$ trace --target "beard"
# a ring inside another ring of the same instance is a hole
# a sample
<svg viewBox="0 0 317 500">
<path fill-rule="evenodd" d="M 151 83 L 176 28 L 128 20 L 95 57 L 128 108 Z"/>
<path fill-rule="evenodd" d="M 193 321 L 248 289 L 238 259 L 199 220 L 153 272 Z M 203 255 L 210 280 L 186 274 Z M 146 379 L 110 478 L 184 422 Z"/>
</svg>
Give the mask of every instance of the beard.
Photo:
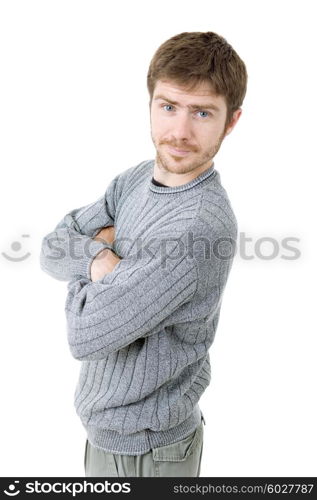
<svg viewBox="0 0 317 500">
<path fill-rule="evenodd" d="M 186 144 L 178 144 L 175 142 L 166 140 L 156 141 L 151 133 L 153 143 L 156 150 L 156 162 L 158 167 L 166 172 L 173 173 L 184 174 L 198 170 L 205 165 L 209 163 L 212 165 L 212 161 L 219 150 L 226 134 L 226 130 L 225 129 L 214 145 L 204 151 L 200 151 L 197 147 Z M 174 156 L 171 159 L 171 154 L 163 150 L 165 145 L 173 147 L 182 150 L 190 151 L 188 157 Z"/>
</svg>

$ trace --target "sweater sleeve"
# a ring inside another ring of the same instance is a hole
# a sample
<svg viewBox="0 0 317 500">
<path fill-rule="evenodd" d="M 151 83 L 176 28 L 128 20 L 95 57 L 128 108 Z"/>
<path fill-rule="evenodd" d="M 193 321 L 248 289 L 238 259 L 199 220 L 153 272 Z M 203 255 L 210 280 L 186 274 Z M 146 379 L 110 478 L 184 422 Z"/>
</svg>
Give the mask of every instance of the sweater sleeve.
<svg viewBox="0 0 317 500">
<path fill-rule="evenodd" d="M 195 293 L 197 285 L 197 270 L 195 260 L 183 255 L 178 258 L 173 258 L 170 254 L 165 256 L 158 251 L 150 255 L 144 251 L 142 256 L 129 256 L 121 260 L 115 267 L 112 272 L 107 274 L 100 281 L 92 282 L 85 278 L 74 280 L 68 284 L 68 293 L 65 306 L 67 326 L 68 341 L 72 355 L 78 360 L 96 360 L 104 358 L 109 354 L 117 351 L 132 343 L 141 337 L 150 335 L 173 323 L 173 314 L 192 299 Z"/>
<path fill-rule="evenodd" d="M 76 277 L 83 277 L 90 280 L 90 270 L 91 264 L 96 255 L 104 248 L 114 248 L 103 240 L 92 240 L 102 228 L 114 225 L 116 202 L 120 174 L 113 179 L 108 187 L 105 194 L 96 201 L 88 205 L 73 210 L 66 214 L 53 231 L 45 236 L 42 241 L 40 256 L 40 266 L 42 270 L 54 278 L 63 281 L 68 281 Z"/>
</svg>

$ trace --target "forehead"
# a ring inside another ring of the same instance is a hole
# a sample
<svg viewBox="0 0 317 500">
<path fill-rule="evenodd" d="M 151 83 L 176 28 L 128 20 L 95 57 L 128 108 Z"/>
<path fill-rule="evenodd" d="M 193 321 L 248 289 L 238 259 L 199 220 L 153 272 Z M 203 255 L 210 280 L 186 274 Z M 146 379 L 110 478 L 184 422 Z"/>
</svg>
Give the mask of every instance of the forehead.
<svg viewBox="0 0 317 500">
<path fill-rule="evenodd" d="M 221 108 L 226 106 L 225 98 L 221 95 L 215 93 L 210 82 L 202 82 L 189 91 L 186 87 L 181 85 L 176 82 L 169 80 L 157 80 L 153 94 L 153 99 L 160 95 L 177 101 L 181 104 L 213 103 Z"/>
</svg>

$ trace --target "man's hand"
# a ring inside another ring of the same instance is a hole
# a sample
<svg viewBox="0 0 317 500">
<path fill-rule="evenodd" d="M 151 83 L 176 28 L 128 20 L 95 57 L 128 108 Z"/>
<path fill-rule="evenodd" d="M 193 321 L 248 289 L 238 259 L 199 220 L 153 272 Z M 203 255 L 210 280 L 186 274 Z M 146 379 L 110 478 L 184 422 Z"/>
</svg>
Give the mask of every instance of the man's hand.
<svg viewBox="0 0 317 500">
<path fill-rule="evenodd" d="M 107 243 L 112 244 L 115 239 L 115 230 L 114 226 L 108 226 L 99 231 L 95 237 L 92 239 L 100 241 L 101 240 Z"/>
<path fill-rule="evenodd" d="M 91 281 L 95 281 L 99 280 L 103 278 L 105 274 L 110 273 L 121 259 L 115 254 L 115 252 L 109 249 L 105 249 L 99 252 L 92 262 L 90 271 L 91 277 Z M 97 241 L 102 241 L 107 243 L 112 244 L 115 239 L 115 230 L 114 226 L 108 226 L 99 231 L 93 239 Z"/>
<path fill-rule="evenodd" d="M 90 272 L 91 276 L 91 281 L 96 281 L 102 279 L 106 274 L 111 272 L 121 259 L 110 249 L 105 248 L 99 252 L 93 260 L 91 266 Z"/>
</svg>

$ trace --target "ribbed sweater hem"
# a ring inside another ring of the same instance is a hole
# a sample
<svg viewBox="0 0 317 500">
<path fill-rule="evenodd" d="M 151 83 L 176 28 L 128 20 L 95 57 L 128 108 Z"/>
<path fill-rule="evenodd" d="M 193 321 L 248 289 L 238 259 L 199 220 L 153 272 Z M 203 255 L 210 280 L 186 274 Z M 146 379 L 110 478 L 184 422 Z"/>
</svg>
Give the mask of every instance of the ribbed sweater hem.
<svg viewBox="0 0 317 500">
<path fill-rule="evenodd" d="M 87 432 L 87 438 L 91 445 L 95 447 L 114 454 L 139 455 L 146 453 L 152 449 L 162 446 L 170 445 L 187 437 L 197 428 L 203 418 L 202 413 L 197 403 L 192 413 L 187 419 L 180 424 L 174 427 L 164 431 L 154 431 L 147 429 L 131 434 L 121 434 L 116 431 L 99 428 L 92 426 L 84 426 Z"/>
</svg>

